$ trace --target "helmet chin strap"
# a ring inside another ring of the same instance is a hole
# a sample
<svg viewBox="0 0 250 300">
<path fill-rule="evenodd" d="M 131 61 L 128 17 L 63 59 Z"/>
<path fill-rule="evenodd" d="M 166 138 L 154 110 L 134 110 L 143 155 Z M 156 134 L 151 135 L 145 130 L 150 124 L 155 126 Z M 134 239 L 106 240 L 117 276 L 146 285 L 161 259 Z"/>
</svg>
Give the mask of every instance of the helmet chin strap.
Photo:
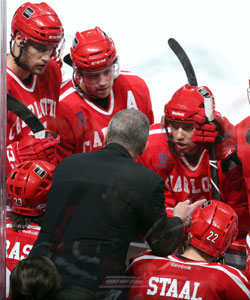
<svg viewBox="0 0 250 300">
<path fill-rule="evenodd" d="M 23 52 L 23 51 L 24 46 L 22 42 L 20 45 L 20 52 L 19 56 L 15 56 L 15 54 L 13 52 L 12 48 L 12 44 L 14 40 L 15 39 L 11 39 L 10 42 L 10 52 L 13 57 L 16 64 L 20 67 L 22 67 L 21 63 L 20 62 L 20 58 Z"/>
</svg>

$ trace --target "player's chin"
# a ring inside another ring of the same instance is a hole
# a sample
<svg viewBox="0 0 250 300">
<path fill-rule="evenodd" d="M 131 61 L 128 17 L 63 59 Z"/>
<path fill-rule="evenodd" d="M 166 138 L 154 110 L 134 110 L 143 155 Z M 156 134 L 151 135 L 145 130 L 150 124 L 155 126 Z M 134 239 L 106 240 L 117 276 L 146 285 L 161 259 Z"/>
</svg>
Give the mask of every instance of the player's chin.
<svg viewBox="0 0 250 300">
<path fill-rule="evenodd" d="M 97 97 L 100 98 L 105 98 L 109 96 L 110 92 L 110 88 L 108 88 L 106 89 L 98 90 L 97 93 Z"/>
<path fill-rule="evenodd" d="M 47 66 L 48 65 L 44 65 L 42 66 L 37 66 L 32 69 L 32 73 L 36 75 L 42 75 L 44 72 Z"/>
</svg>

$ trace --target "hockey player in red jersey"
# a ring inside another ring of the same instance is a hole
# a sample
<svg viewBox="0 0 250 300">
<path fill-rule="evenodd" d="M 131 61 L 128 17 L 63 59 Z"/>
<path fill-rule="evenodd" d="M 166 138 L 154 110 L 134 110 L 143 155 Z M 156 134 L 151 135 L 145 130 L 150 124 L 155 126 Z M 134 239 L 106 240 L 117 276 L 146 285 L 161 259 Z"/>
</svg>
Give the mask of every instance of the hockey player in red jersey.
<svg viewBox="0 0 250 300">
<path fill-rule="evenodd" d="M 250 285 L 245 273 L 231 266 L 223 265 L 213 261 L 224 253 L 235 239 L 237 235 L 237 215 L 231 207 L 224 203 L 217 200 L 211 200 L 196 208 L 192 216 L 191 222 L 187 229 L 188 244 L 182 255 L 170 255 L 166 257 L 155 256 L 151 251 L 146 251 L 134 259 L 128 268 L 127 274 L 135 277 L 135 283 L 131 288 L 126 299 L 191 299 L 236 300 L 250 299 Z"/>
<path fill-rule="evenodd" d="M 249 205 L 249 211 L 250 209 L 250 169 L 249 165 L 250 143 L 250 116 L 248 116 L 239 123 L 236 125 L 237 133 L 237 154 L 241 163 L 244 180 L 247 192 L 248 201 Z M 247 90 L 248 100 L 250 104 L 250 85 Z M 250 84 L 250 79 L 249 81 L 249 86 Z"/>
<path fill-rule="evenodd" d="M 7 92 L 19 100 L 31 110 L 44 125 L 47 132 L 56 133 L 55 115 L 56 113 L 56 107 L 59 97 L 59 93 L 62 77 L 61 70 L 57 63 L 52 59 L 59 44 L 63 40 L 64 32 L 61 22 L 53 9 L 44 2 L 37 4 L 27 2 L 17 9 L 12 19 L 11 26 L 11 30 L 10 53 L 7 54 Z M 7 172 L 8 172 L 23 161 L 40 159 L 56 163 L 55 146 L 59 141 L 59 137 L 47 136 L 45 132 L 40 133 L 39 137 L 33 135 L 29 127 L 17 116 L 9 111 L 7 117 Z"/>
<path fill-rule="evenodd" d="M 235 127 L 231 125 L 227 119 L 222 117 L 218 112 L 214 111 L 215 119 L 218 125 L 208 124 L 205 123 L 204 99 L 202 94 L 205 92 L 214 100 L 213 93 L 206 87 L 197 87 L 186 84 L 179 89 L 165 106 L 163 120 L 162 124 L 155 124 L 150 127 L 150 134 L 147 148 L 143 155 L 138 159 L 144 166 L 148 167 L 162 176 L 165 181 L 165 204 L 169 217 L 173 208 L 178 202 L 188 199 L 192 202 L 202 198 L 211 199 L 212 197 L 211 191 L 209 157 L 207 144 L 212 142 L 216 144 L 216 150 L 217 158 L 222 163 L 217 163 L 218 171 L 220 193 L 221 199 L 233 207 L 237 213 L 240 221 L 239 232 L 239 236 L 245 236 L 249 230 L 250 226 L 250 219 L 248 208 L 247 200 L 244 194 L 245 189 L 242 178 L 238 178 L 238 172 L 233 168 L 229 170 L 228 161 L 234 155 L 235 149 Z M 220 138 L 217 144 L 217 139 L 219 132 L 228 138 Z"/>
<path fill-rule="evenodd" d="M 43 161 L 28 161 L 21 164 L 11 171 L 7 179 L 7 189 L 8 199 L 10 206 L 10 210 L 7 214 L 6 225 L 6 275 L 7 281 L 6 288 L 7 294 L 9 290 L 9 276 L 17 263 L 19 261 L 28 256 L 29 253 L 40 231 L 40 227 L 47 202 L 48 192 L 51 186 L 52 176 L 55 166 L 49 162 Z"/>
<path fill-rule="evenodd" d="M 141 110 L 148 118 L 151 125 L 154 120 L 149 90 L 143 79 L 129 72 L 123 71 L 119 72 L 119 64 L 117 52 L 113 40 L 97 26 L 96 28 L 76 33 L 69 55 L 64 56 L 64 61 L 73 66 L 73 79 L 65 83 L 61 90 L 60 99 L 57 108 L 57 131 L 61 138 L 58 152 L 59 154 L 59 160 L 74 153 L 89 152 L 102 148 L 104 144 L 104 135 L 109 122 L 116 112 L 128 108 Z"/>
</svg>

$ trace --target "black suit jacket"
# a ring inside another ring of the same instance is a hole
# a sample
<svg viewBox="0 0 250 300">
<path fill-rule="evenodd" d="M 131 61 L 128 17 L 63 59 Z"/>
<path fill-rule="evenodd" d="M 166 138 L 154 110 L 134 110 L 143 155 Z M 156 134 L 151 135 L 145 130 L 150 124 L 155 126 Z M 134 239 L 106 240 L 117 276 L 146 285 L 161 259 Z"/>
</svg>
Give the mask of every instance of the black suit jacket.
<svg viewBox="0 0 250 300">
<path fill-rule="evenodd" d="M 134 162 L 128 151 L 121 145 L 112 143 L 102 149 L 91 153 L 75 154 L 63 160 L 55 169 L 44 220 L 39 236 L 29 256 L 43 255 L 51 258 L 56 265 L 61 275 L 64 285 L 80 285 L 95 290 L 106 275 L 122 274 L 124 270 L 126 257 L 129 244 L 139 233 L 145 236 L 154 253 L 158 255 L 168 255 L 176 249 L 181 240 L 183 228 L 182 221 L 176 217 L 168 220 L 164 206 L 164 181 L 159 175 L 137 162 Z"/>
</svg>

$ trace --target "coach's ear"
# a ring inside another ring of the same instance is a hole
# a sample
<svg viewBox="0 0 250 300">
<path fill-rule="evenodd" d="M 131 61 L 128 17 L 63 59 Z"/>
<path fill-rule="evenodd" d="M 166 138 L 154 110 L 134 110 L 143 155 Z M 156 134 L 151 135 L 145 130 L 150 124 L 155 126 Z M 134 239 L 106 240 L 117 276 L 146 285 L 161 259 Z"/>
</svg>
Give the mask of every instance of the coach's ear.
<svg viewBox="0 0 250 300">
<path fill-rule="evenodd" d="M 104 146 L 107 145 L 108 141 L 108 129 L 107 129 L 104 135 Z"/>
<path fill-rule="evenodd" d="M 142 155 L 145 151 L 148 145 L 148 141 L 147 140 L 146 144 L 141 152 L 140 154 L 139 152 L 139 156 Z"/>
</svg>

